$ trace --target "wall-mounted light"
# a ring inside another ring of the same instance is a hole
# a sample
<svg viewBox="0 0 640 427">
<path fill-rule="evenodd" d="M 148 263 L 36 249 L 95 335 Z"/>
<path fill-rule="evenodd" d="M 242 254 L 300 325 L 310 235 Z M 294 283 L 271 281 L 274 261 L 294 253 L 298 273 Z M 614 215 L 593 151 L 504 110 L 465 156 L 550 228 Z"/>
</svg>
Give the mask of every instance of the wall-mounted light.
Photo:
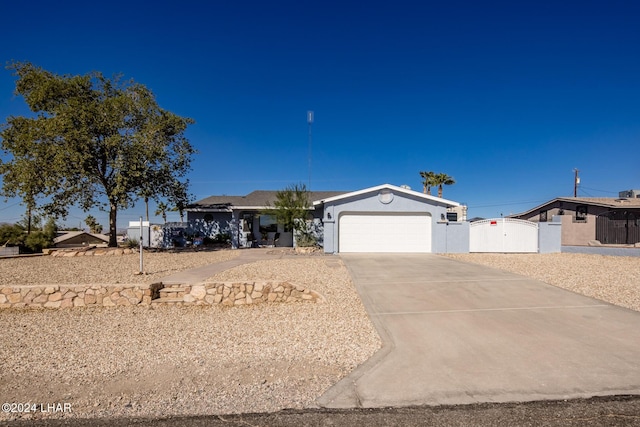
<svg viewBox="0 0 640 427">
<path fill-rule="evenodd" d="M 332 219 L 332 216 L 330 212 L 327 212 L 327 217 L 329 220 Z"/>
</svg>

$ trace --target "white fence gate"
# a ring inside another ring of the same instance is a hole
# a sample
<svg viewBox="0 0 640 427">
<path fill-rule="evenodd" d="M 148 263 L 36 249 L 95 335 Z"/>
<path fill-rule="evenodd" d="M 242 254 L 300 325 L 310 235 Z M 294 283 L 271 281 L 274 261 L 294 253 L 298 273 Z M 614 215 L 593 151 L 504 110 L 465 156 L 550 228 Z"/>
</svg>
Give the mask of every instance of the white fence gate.
<svg viewBox="0 0 640 427">
<path fill-rule="evenodd" d="M 473 222 L 470 225 L 470 231 L 469 240 L 470 252 L 495 252 L 502 253 L 511 252 L 522 253 L 529 252 L 538 253 L 538 224 L 533 222 L 523 220 L 508 218 L 500 218 L 498 219 L 491 219 Z"/>
</svg>

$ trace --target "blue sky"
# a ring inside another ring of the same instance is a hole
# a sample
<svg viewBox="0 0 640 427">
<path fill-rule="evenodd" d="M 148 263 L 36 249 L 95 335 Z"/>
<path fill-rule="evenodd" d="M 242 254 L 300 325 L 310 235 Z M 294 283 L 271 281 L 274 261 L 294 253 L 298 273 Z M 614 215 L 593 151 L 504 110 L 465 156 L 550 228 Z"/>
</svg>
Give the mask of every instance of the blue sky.
<svg viewBox="0 0 640 427">
<path fill-rule="evenodd" d="M 622 190 L 640 187 L 640 1 L 600 1 L 303 2 L 281 1 L 90 2 L 2 2 L 0 13 L 5 18 L 0 29 L 0 61 L 25 60 L 59 74 L 84 74 L 95 69 L 107 75 L 119 73 L 151 88 L 163 108 L 196 121 L 186 134 L 200 153 L 194 158 L 190 189 L 197 199 L 216 194 L 242 195 L 257 189 L 276 189 L 309 180 L 307 110 L 314 110 L 311 190 L 356 190 L 385 183 L 408 185 L 421 192 L 420 170 L 444 171 L 455 178 L 456 184 L 445 188 L 443 197 L 469 205 L 469 216 L 493 217 L 522 211 L 555 197 L 573 195 L 573 168 L 580 168 L 580 196 L 612 197 Z M 22 99 L 13 95 L 15 81 L 9 70 L 0 70 L 0 121 L 11 115 L 28 114 Z M 25 210 L 16 199 L 0 205 L 0 221 L 17 221 Z M 143 203 L 118 215 L 120 227 L 142 215 Z M 65 223 L 77 227 L 87 214 L 74 210 Z M 106 228 L 107 212 L 91 211 Z"/>
</svg>

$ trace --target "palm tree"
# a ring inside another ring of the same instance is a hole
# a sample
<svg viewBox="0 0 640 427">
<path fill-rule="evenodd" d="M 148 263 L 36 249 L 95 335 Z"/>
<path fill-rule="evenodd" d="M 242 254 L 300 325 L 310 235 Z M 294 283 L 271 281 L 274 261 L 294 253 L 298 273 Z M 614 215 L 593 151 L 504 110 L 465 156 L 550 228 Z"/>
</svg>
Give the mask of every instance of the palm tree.
<svg viewBox="0 0 640 427">
<path fill-rule="evenodd" d="M 450 176 L 445 173 L 439 173 L 434 175 L 433 184 L 438 186 L 438 197 L 442 198 L 443 190 L 443 185 L 450 185 L 455 184 L 455 182 L 454 178 Z"/>
<path fill-rule="evenodd" d="M 431 171 L 422 171 L 421 170 L 420 175 L 423 179 L 423 193 L 426 194 L 431 195 L 431 187 L 436 184 L 434 183 L 435 173 Z"/>
<path fill-rule="evenodd" d="M 167 220 L 167 215 L 166 213 L 168 209 L 168 206 L 162 201 L 157 204 L 157 208 L 155 212 L 155 215 L 161 215 L 165 224 L 166 224 Z"/>
</svg>

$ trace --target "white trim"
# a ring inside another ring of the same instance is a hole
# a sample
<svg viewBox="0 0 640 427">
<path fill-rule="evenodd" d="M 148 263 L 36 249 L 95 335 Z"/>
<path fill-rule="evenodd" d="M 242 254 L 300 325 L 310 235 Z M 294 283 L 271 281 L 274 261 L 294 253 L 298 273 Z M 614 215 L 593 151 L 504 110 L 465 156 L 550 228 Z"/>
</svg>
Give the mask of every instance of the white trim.
<svg viewBox="0 0 640 427">
<path fill-rule="evenodd" d="M 374 192 L 383 189 L 389 189 L 399 193 L 402 193 L 416 197 L 422 198 L 426 200 L 435 202 L 453 207 L 456 206 L 460 206 L 460 203 L 437 197 L 410 190 L 390 184 L 383 184 L 376 186 L 344 194 L 313 202 L 314 206 L 347 198 L 353 197 L 371 192 Z"/>
</svg>

